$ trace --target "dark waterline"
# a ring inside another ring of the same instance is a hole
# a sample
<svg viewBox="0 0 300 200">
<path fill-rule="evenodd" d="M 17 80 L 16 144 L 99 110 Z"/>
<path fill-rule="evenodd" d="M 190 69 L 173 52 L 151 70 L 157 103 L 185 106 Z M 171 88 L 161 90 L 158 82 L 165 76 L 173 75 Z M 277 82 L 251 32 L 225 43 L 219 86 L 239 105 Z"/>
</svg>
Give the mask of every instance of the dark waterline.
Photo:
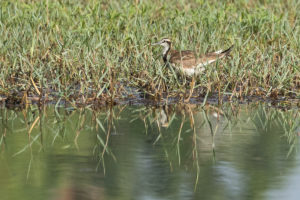
<svg viewBox="0 0 300 200">
<path fill-rule="evenodd" d="M 56 108 L 50 105 L 41 109 L 34 105 L 23 111 L 1 109 L 1 141 L 0 185 L 1 199 L 283 199 L 297 199 L 300 176 L 300 162 L 298 138 L 300 119 L 298 109 L 282 110 L 273 108 L 264 104 L 236 105 L 227 104 L 220 108 L 211 105 L 204 108 L 194 105 L 151 106 L 121 106 L 101 110 Z"/>
</svg>

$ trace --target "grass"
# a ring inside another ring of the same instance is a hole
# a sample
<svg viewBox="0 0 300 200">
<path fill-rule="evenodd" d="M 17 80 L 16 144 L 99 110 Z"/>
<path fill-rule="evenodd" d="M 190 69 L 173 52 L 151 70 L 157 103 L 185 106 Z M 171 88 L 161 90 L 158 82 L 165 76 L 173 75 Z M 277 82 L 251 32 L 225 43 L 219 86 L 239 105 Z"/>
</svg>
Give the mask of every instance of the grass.
<svg viewBox="0 0 300 200">
<path fill-rule="evenodd" d="M 188 91 L 187 80 L 173 73 L 163 65 L 159 48 L 153 48 L 149 44 L 167 36 L 173 40 L 173 47 L 177 49 L 192 49 L 202 53 L 228 47 L 235 43 L 235 47 L 229 58 L 209 66 L 204 74 L 197 78 L 195 97 L 217 92 L 220 96 L 227 95 L 238 97 L 257 95 L 275 98 L 279 95 L 295 98 L 300 98 L 300 13 L 300 2 L 296 0 L 287 1 L 271 0 L 243 0 L 222 2 L 218 1 L 175 1 L 171 0 L 163 1 L 97 1 L 93 0 L 79 1 L 62 0 L 52 1 L 19 0 L 15 1 L 1 0 L 0 5 L 0 93 L 4 98 L 22 93 L 22 97 L 35 97 L 39 99 L 53 98 L 58 99 L 62 98 L 72 102 L 79 99 L 84 102 L 95 100 L 102 102 L 114 102 L 117 98 L 121 99 L 131 97 L 128 88 L 138 88 L 141 92 L 159 99 L 166 96 L 184 96 Z"/>
</svg>

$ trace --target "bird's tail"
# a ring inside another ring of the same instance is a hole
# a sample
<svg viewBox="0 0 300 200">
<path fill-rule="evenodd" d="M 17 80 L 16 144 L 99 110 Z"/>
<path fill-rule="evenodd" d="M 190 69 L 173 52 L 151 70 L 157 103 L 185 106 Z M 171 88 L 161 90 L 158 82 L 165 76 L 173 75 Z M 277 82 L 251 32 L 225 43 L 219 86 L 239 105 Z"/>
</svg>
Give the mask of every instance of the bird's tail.
<svg viewBox="0 0 300 200">
<path fill-rule="evenodd" d="M 225 50 L 220 53 L 222 55 L 226 56 L 231 52 L 233 47 L 235 46 L 233 44 L 232 46 Z"/>
</svg>

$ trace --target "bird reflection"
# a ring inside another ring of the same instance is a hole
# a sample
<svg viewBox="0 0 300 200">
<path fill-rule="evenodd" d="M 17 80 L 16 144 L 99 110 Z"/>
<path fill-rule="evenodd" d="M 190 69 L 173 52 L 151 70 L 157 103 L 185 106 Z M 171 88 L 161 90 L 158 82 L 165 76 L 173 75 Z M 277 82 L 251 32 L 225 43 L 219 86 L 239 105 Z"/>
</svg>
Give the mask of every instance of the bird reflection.
<svg viewBox="0 0 300 200">
<path fill-rule="evenodd" d="M 162 109 L 158 109 L 157 118 L 157 122 L 159 126 L 164 127 L 168 127 L 169 125 L 169 119 L 168 110 L 167 112 L 168 107 L 167 106 L 163 106 Z"/>
<path fill-rule="evenodd" d="M 155 121 L 157 125 L 159 130 L 159 134 L 156 139 L 154 143 L 157 143 L 161 138 L 161 142 L 168 141 L 173 141 L 177 146 L 177 154 L 179 157 L 183 153 L 179 151 L 183 149 L 191 151 L 188 155 L 192 155 L 193 159 L 195 160 L 199 159 L 199 153 L 210 157 L 215 154 L 214 150 L 215 146 L 215 138 L 217 134 L 219 134 L 220 127 L 225 127 L 224 121 L 225 113 L 219 108 L 211 105 L 203 108 L 199 105 L 193 104 L 177 104 L 175 105 L 167 105 L 156 107 L 152 107 L 147 111 L 154 113 L 154 115 L 150 115 L 145 113 L 143 115 L 151 118 L 148 121 L 150 124 L 145 125 L 145 127 L 151 127 L 151 122 Z M 146 123 L 146 119 L 142 120 Z M 164 138 L 168 138 L 168 140 L 164 140 Z M 183 158 L 178 158 L 179 161 Z M 152 120 L 151 116 L 154 116 Z"/>
</svg>

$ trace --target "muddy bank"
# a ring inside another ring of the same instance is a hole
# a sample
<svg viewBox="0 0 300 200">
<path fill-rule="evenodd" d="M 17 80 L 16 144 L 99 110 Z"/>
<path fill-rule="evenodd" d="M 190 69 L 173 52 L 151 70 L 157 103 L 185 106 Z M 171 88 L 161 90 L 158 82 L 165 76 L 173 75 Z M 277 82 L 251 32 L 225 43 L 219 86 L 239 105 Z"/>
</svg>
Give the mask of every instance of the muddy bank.
<svg viewBox="0 0 300 200">
<path fill-rule="evenodd" d="M 220 104 L 228 102 L 231 102 L 243 104 L 253 102 L 267 102 L 272 106 L 282 108 L 295 107 L 300 108 L 300 99 L 296 95 L 287 97 L 283 96 L 268 96 L 270 97 L 256 95 L 250 96 L 233 96 L 230 94 L 226 94 L 221 97 L 216 93 L 211 93 L 204 95 L 199 95 L 193 94 L 187 102 L 187 94 L 170 95 L 164 94 L 152 95 L 139 92 L 136 90 L 130 94 L 111 97 L 112 96 L 92 97 L 89 95 L 86 96 L 82 95 L 65 97 L 61 97 L 54 95 L 39 95 L 41 96 L 27 94 L 22 92 L 6 96 L 0 96 L 0 104 L 8 108 L 25 108 L 29 104 L 36 104 L 40 106 L 48 104 L 54 104 L 62 106 L 84 107 L 86 106 L 101 107 L 105 106 L 122 105 L 168 105 L 180 103 L 187 104 Z"/>
</svg>

